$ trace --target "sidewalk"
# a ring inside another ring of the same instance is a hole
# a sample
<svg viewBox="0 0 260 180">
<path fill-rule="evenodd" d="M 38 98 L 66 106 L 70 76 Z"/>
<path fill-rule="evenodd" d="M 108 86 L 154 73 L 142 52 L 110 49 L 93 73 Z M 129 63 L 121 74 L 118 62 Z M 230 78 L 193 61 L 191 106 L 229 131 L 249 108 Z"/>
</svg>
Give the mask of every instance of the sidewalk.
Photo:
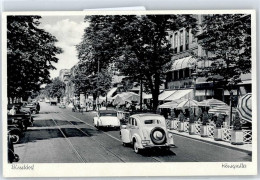
<svg viewBox="0 0 260 180">
<path fill-rule="evenodd" d="M 218 145 L 224 147 L 241 151 L 249 153 L 252 153 L 252 144 L 236 145 L 232 145 L 231 143 L 223 141 L 216 141 L 212 138 L 208 137 L 202 137 L 198 135 L 189 135 L 189 133 L 185 132 L 179 132 L 176 130 L 170 130 L 168 131 L 176 135 L 182 136 L 188 138 L 189 138 L 211 144 Z"/>
</svg>

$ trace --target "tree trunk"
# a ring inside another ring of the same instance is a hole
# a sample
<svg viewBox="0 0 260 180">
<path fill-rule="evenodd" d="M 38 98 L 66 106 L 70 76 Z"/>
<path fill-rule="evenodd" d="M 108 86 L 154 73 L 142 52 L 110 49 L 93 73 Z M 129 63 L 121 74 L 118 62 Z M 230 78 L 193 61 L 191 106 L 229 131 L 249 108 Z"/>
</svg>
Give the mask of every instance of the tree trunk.
<svg viewBox="0 0 260 180">
<path fill-rule="evenodd" d="M 158 98 L 159 94 L 160 80 L 159 74 L 155 74 L 154 79 L 155 77 L 154 84 L 154 90 L 152 91 L 153 105 L 153 111 L 156 112 L 159 102 Z"/>
<path fill-rule="evenodd" d="M 97 104 L 96 105 L 97 94 L 95 93 L 93 93 L 93 112 L 96 108 Z"/>
</svg>

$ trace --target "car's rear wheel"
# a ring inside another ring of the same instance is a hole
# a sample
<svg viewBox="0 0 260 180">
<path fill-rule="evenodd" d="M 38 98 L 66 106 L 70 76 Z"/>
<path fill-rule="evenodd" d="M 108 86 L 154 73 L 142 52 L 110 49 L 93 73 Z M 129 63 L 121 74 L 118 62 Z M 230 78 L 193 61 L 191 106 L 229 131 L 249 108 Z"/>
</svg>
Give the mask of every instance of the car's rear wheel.
<svg viewBox="0 0 260 180">
<path fill-rule="evenodd" d="M 139 150 L 138 145 L 136 141 L 134 143 L 134 147 L 133 147 L 136 154 L 140 153 L 140 148 Z"/>
</svg>

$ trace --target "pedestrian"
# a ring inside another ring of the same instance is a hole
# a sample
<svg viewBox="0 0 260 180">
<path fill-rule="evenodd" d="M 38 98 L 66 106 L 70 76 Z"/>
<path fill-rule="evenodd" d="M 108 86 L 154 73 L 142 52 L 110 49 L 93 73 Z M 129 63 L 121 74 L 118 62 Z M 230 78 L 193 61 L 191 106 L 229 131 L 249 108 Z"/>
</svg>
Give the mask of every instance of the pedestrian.
<svg viewBox="0 0 260 180">
<path fill-rule="evenodd" d="M 38 101 L 36 107 L 36 108 L 39 113 L 40 110 L 40 105 Z"/>
<path fill-rule="evenodd" d="M 10 115 L 15 115 L 16 114 L 16 110 L 14 105 L 13 105 L 11 110 L 9 112 Z"/>
</svg>

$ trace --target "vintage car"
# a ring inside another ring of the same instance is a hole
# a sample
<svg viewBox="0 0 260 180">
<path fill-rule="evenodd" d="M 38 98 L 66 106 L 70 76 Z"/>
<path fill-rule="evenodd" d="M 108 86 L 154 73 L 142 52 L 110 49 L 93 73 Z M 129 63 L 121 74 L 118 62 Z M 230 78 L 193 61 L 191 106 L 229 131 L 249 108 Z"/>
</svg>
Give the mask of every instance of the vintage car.
<svg viewBox="0 0 260 180">
<path fill-rule="evenodd" d="M 34 121 L 32 116 L 31 115 L 30 110 L 26 110 L 19 106 L 17 106 L 13 104 L 9 104 L 8 107 L 8 112 L 14 105 L 16 110 L 16 111 L 15 115 L 14 113 L 13 115 L 8 113 L 8 125 L 16 124 L 21 130 L 26 130 L 28 126 L 33 126 L 33 121 Z"/>
<path fill-rule="evenodd" d="M 175 147 L 174 142 L 173 135 L 167 131 L 166 125 L 166 121 L 164 117 L 160 115 L 154 114 L 136 114 L 131 116 L 130 116 L 129 120 L 127 124 L 128 125 L 122 125 L 120 132 L 121 139 L 124 146 L 129 145 L 127 144 L 132 144 L 135 152 L 139 153 L 141 149 L 151 148 L 155 148 L 155 147 L 167 150 L 171 147 Z"/>
<path fill-rule="evenodd" d="M 14 141 L 13 139 L 14 137 L 8 133 L 8 162 L 10 163 L 17 162 L 19 161 L 19 157 L 16 153 L 15 155 L 14 149 L 13 142 Z"/>
<path fill-rule="evenodd" d="M 38 114 L 39 112 L 36 107 L 36 103 L 24 103 L 22 107 L 24 109 L 29 109 L 32 115 L 33 114 Z"/>
<path fill-rule="evenodd" d="M 120 121 L 118 117 L 117 116 L 117 112 L 113 110 L 102 110 L 98 111 L 98 112 L 96 117 L 94 117 L 93 122 L 95 127 L 99 128 L 103 127 L 107 127 L 120 128 Z"/>
</svg>

